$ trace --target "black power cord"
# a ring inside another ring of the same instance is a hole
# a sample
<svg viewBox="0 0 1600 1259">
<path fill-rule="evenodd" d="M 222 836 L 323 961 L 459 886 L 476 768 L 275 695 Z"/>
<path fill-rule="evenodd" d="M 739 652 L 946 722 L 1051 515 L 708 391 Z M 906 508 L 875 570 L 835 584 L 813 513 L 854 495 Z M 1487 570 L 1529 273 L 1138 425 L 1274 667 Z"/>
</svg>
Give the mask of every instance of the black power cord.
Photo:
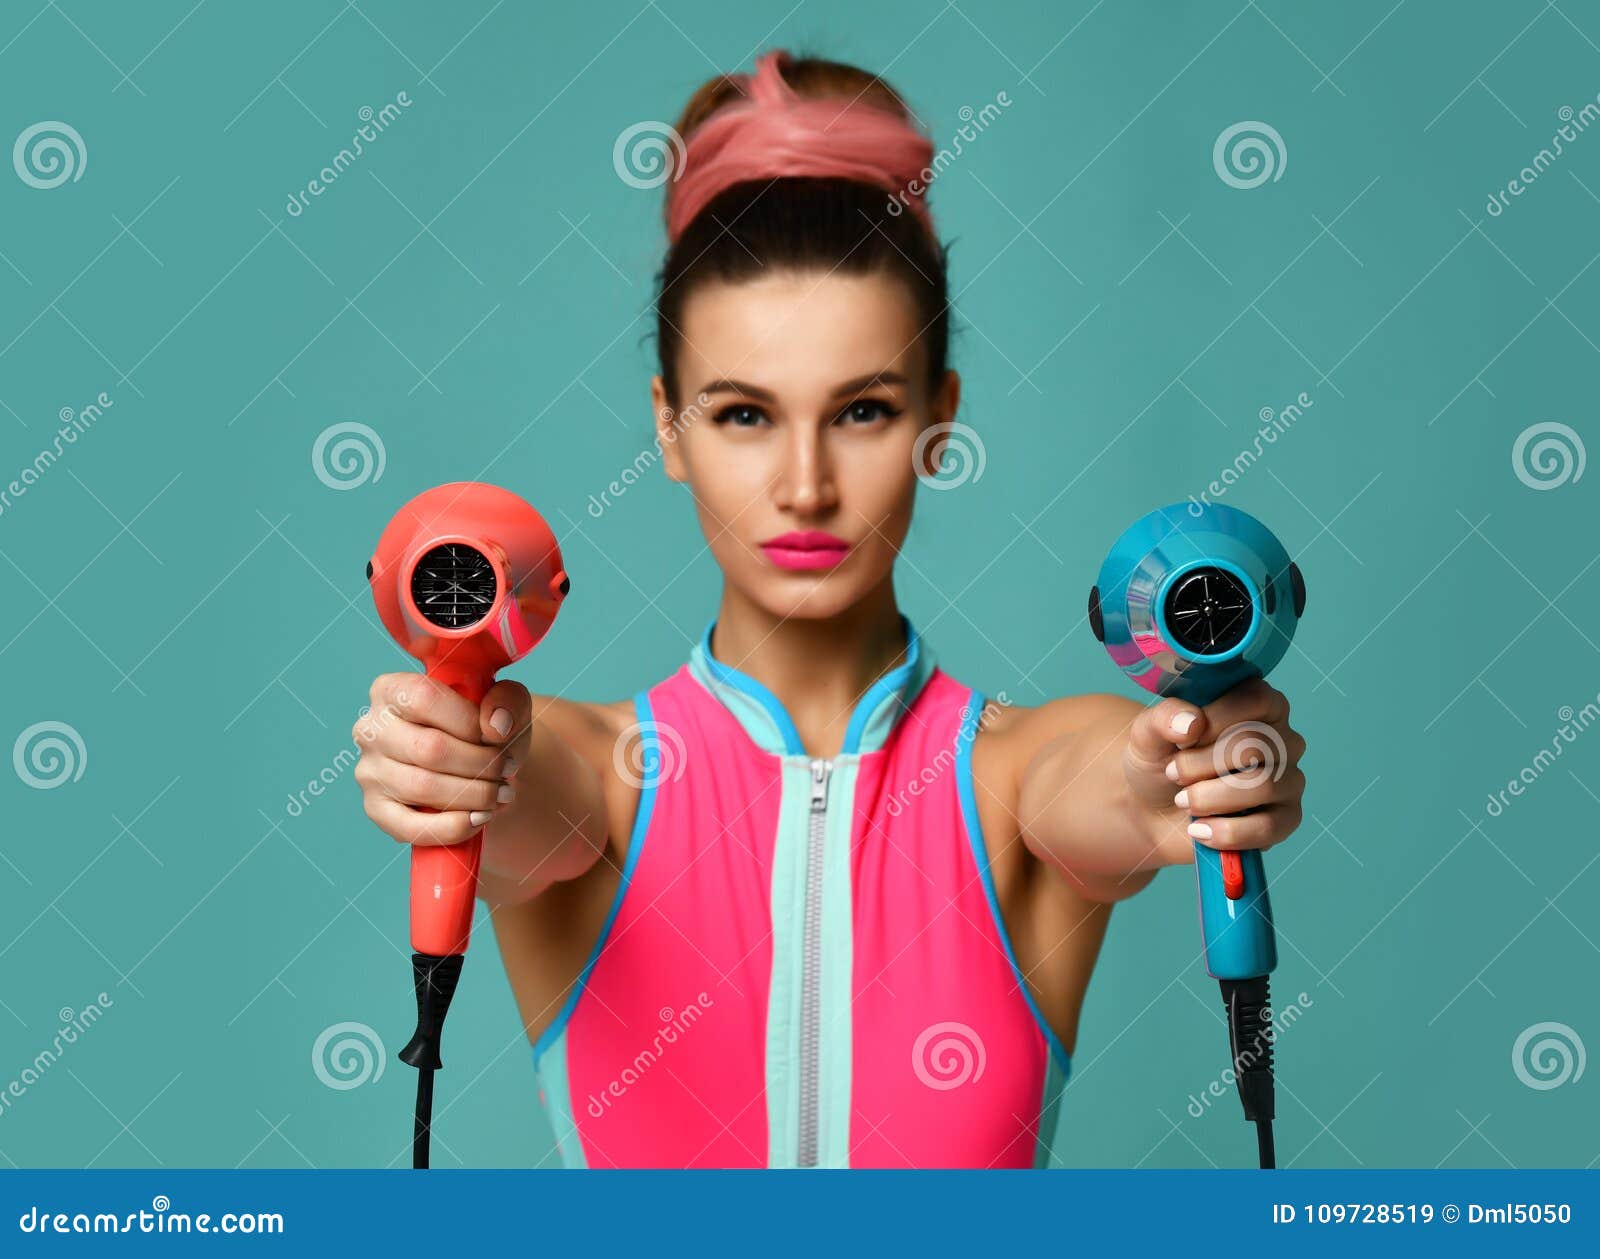
<svg viewBox="0 0 1600 1259">
<path fill-rule="evenodd" d="M 460 975 L 464 954 L 438 955 L 412 953 L 414 983 L 418 1014 L 416 1030 L 411 1040 L 399 1053 L 400 1060 L 419 1069 L 413 1143 L 413 1168 L 429 1168 L 429 1139 L 432 1119 L 433 1073 L 442 1066 L 439 1054 L 440 1036 Z"/>
<path fill-rule="evenodd" d="M 1272 1128 L 1275 1111 L 1273 1051 L 1273 1027 L 1268 976 L 1239 980 L 1221 979 L 1219 983 L 1227 1016 L 1236 1083 L 1246 1119 L 1256 1124 L 1260 1166 L 1263 1170 L 1275 1168 L 1275 1152 Z"/>
</svg>

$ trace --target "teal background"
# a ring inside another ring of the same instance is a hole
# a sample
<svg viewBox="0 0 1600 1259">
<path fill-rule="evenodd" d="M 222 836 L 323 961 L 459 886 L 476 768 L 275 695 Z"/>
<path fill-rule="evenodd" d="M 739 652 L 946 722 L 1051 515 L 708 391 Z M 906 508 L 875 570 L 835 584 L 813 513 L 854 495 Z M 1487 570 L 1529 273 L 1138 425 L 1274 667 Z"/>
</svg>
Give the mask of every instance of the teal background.
<svg viewBox="0 0 1600 1259">
<path fill-rule="evenodd" d="M 1107 545 L 1140 512 L 1200 491 L 1253 439 L 1261 409 L 1314 403 L 1223 499 L 1266 519 L 1300 561 L 1311 589 L 1307 620 L 1277 676 L 1310 743 L 1305 825 L 1268 859 L 1282 952 L 1275 993 L 1311 1001 L 1280 1042 L 1279 1163 L 1299 1166 L 1590 1166 L 1600 1154 L 1597 1070 L 1536 1090 L 1512 1070 L 1518 1034 L 1547 1020 L 1597 1044 L 1599 734 L 1584 732 L 1497 818 L 1485 806 L 1600 689 L 1594 474 L 1539 492 L 1515 475 L 1512 444 L 1532 424 L 1560 421 L 1592 441 L 1600 332 L 1600 128 L 1591 128 L 1497 219 L 1485 205 L 1600 88 L 1600 18 L 1589 6 L 1431 2 L 1014 4 L 206 4 L 24 3 L 0 12 L 0 148 L 41 119 L 69 122 L 89 153 L 81 179 L 44 191 L 0 167 L 0 485 L 52 441 L 59 411 L 110 397 L 103 419 L 0 516 L 2 750 L 37 721 L 67 722 L 87 749 L 81 778 L 41 791 L 0 768 L 0 1089 L 52 1043 L 60 1010 L 111 997 L 102 1021 L 0 1112 L 0 1156 L 18 1166 L 404 1166 L 413 1076 L 391 1056 L 410 1029 L 402 852 L 365 822 L 350 775 L 294 818 L 286 802 L 340 755 L 372 674 L 404 663 L 375 621 L 360 572 L 373 538 L 402 500 L 445 479 L 490 478 L 535 501 L 559 531 L 576 587 L 570 608 L 517 678 L 576 698 L 620 699 L 678 666 L 720 588 L 687 499 L 657 474 L 596 519 L 585 507 L 650 441 L 651 281 L 661 255 L 660 190 L 631 188 L 612 166 L 613 141 L 637 121 L 674 118 L 696 84 L 779 43 L 881 70 L 941 141 L 1002 90 L 1012 102 L 937 181 L 930 199 L 952 251 L 963 409 L 987 456 L 983 475 L 951 493 L 924 491 L 898 581 L 904 607 L 954 676 L 1023 703 L 1120 685 L 1083 622 L 1084 595 Z M 1060 1153 L 1067 1166 L 1246 1166 L 1254 1151 L 1231 1095 L 1194 1117 L 1187 1108 L 1225 1065 L 1220 1007 L 1196 955 L 1192 875 L 1183 868 L 1117 909 L 1083 1018 Z M 554 1166 L 524 1038 L 481 911 L 475 952 L 451 1021 L 435 1165 Z M 320 1084 L 310 1058 L 319 1032 L 345 1020 L 375 1027 L 387 1045 L 384 1074 L 347 1091 Z M 1270 122 L 1289 155 L 1278 180 L 1238 190 L 1212 169 L 1212 141 L 1239 120 Z M 312 469 L 317 435 L 343 421 L 371 425 L 385 448 L 382 476 L 335 492 Z M 285 203 L 399 91 L 414 103 L 297 219 Z"/>
</svg>

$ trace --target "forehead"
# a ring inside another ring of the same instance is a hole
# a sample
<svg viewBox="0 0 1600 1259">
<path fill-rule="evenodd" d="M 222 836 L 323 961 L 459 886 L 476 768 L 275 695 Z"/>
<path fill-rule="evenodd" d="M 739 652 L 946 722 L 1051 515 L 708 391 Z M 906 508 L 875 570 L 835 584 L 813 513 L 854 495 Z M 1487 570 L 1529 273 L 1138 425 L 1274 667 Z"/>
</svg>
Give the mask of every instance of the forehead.
<svg viewBox="0 0 1600 1259">
<path fill-rule="evenodd" d="M 811 273 L 771 273 L 745 282 L 708 284 L 697 289 L 686 302 L 679 368 L 681 379 L 691 393 L 701 382 L 729 376 L 781 392 L 801 393 L 872 372 L 893 368 L 916 380 L 922 359 L 915 308 L 905 286 L 891 277 Z"/>
</svg>

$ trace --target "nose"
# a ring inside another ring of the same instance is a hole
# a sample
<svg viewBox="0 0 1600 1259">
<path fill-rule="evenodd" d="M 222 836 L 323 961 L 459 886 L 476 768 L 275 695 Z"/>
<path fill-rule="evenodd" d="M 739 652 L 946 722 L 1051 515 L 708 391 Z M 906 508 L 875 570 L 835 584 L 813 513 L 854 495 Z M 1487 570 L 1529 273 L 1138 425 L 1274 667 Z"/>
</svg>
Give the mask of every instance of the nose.
<svg viewBox="0 0 1600 1259">
<path fill-rule="evenodd" d="M 780 458 L 784 461 L 776 480 L 779 506 L 803 515 L 812 515 L 829 510 L 837 505 L 837 491 L 824 435 L 826 430 L 822 424 L 797 423 L 789 426 L 789 438 L 780 449 Z"/>
</svg>

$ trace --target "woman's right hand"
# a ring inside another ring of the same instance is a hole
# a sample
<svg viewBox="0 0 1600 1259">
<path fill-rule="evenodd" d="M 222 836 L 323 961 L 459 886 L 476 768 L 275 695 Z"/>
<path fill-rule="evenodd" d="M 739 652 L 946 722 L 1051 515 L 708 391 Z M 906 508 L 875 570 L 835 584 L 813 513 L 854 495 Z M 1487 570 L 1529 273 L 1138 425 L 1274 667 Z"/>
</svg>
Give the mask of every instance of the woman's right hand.
<svg viewBox="0 0 1600 1259">
<path fill-rule="evenodd" d="M 380 829 L 399 842 L 416 845 L 454 844 L 467 840 L 516 798 L 510 780 L 517 768 L 512 752 L 516 733 L 525 733 L 528 693 L 515 683 L 500 682 L 481 707 L 421 673 L 397 673 L 378 676 L 370 690 L 371 705 L 357 720 L 351 733 L 362 751 L 353 775 L 363 791 L 364 811 Z"/>
</svg>

